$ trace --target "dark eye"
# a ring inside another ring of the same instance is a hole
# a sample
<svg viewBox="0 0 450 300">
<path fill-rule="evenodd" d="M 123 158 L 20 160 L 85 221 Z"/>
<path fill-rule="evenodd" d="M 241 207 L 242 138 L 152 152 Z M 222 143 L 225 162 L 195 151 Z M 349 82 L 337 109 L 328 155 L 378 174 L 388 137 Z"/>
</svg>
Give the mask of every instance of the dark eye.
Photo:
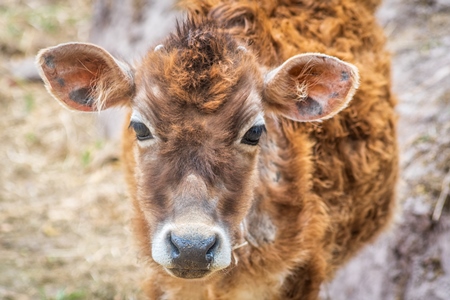
<svg viewBox="0 0 450 300">
<path fill-rule="evenodd" d="M 264 125 L 258 125 L 250 128 L 245 134 L 241 141 L 241 143 L 249 145 L 257 145 L 262 134 L 265 130 L 266 130 Z"/>
<path fill-rule="evenodd" d="M 137 139 L 141 141 L 143 140 L 152 139 L 153 137 L 150 131 L 146 125 L 140 122 L 132 121 L 130 123 L 130 128 L 131 126 L 134 130 L 136 134 Z"/>
</svg>

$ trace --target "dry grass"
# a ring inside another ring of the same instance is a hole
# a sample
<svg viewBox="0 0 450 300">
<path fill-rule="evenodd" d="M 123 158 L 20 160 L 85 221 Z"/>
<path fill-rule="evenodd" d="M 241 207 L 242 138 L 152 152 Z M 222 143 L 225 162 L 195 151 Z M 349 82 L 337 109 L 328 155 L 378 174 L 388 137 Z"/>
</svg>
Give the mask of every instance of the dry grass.
<svg viewBox="0 0 450 300">
<path fill-rule="evenodd" d="M 91 4 L 89 0 L 75 1 L 61 1 L 39 0 L 31 1 L 3 0 L 0 6 L 0 108 L 2 112 L 0 125 L 0 299 L 138 299 L 139 275 L 136 265 L 136 253 L 129 238 L 128 222 L 130 213 L 119 163 L 117 142 L 104 140 L 99 137 L 95 116 L 68 112 L 49 96 L 41 83 L 26 83 L 13 78 L 7 66 L 11 60 L 34 56 L 39 49 L 72 40 L 82 41 L 87 39 Z"/>
</svg>

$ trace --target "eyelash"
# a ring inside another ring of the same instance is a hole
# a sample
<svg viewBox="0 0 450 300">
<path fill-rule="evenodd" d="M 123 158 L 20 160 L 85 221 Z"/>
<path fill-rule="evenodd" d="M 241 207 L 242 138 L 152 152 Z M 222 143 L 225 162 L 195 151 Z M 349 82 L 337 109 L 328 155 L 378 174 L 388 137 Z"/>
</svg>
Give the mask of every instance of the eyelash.
<svg viewBox="0 0 450 300">
<path fill-rule="evenodd" d="M 267 132 L 266 131 L 265 125 L 255 125 L 257 126 L 252 126 L 245 134 L 243 138 L 241 139 L 241 143 L 253 146 L 256 146 L 258 143 L 263 132 Z"/>
<path fill-rule="evenodd" d="M 144 123 L 135 121 L 131 121 L 129 127 L 129 128 L 132 127 L 136 134 L 136 136 L 137 140 L 141 141 L 145 140 L 152 139 L 154 138 L 150 130 Z"/>
</svg>

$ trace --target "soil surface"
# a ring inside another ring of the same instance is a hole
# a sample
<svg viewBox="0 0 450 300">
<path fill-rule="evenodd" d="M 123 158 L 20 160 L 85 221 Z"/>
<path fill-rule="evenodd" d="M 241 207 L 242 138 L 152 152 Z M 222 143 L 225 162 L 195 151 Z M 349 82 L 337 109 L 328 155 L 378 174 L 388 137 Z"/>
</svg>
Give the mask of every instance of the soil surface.
<svg viewBox="0 0 450 300">
<path fill-rule="evenodd" d="M 0 6 L 0 108 L 3 114 L 0 123 L 0 299 L 139 299 L 140 274 L 137 265 L 138 258 L 130 237 L 128 226 L 130 206 L 127 200 L 120 164 L 118 160 L 119 147 L 117 141 L 104 139 L 95 115 L 69 112 L 48 95 L 41 82 L 32 82 L 19 79 L 11 74 L 33 75 L 27 62 L 22 63 L 22 59 L 35 56 L 39 49 L 70 41 L 87 41 L 91 27 L 92 5 L 90 0 L 72 1 L 40 0 L 1 0 Z"/>
<path fill-rule="evenodd" d="M 129 230 L 130 211 L 119 159 L 119 145 L 115 136 L 122 122 L 117 111 L 99 116 L 68 112 L 49 96 L 40 82 L 19 79 L 18 76 L 34 79 L 37 74 L 28 61 L 39 49 L 63 42 L 90 40 L 111 49 L 120 41 L 121 48 L 115 48 L 117 54 L 131 61 L 139 56 L 152 39 L 159 38 L 153 32 L 125 30 L 123 26 L 110 21 L 119 17 L 106 14 L 97 1 L 93 7 L 91 0 L 64 3 L 56 0 L 3 0 L 0 6 L 0 108 L 4 114 L 0 121 L 0 252 L 0 299 L 142 299 L 139 287 L 143 275 Z M 398 213 L 392 228 L 339 271 L 333 282 L 323 285 L 322 298 L 330 299 L 450 299 L 450 207 L 447 193 L 450 177 L 450 0 L 385 0 L 377 15 L 389 39 L 388 47 L 393 53 L 392 63 L 394 90 L 398 96 L 399 127 L 398 132 L 401 149 L 401 177 L 398 193 Z M 131 21 L 140 21 L 147 28 L 159 28 L 161 33 L 173 26 L 173 14 L 167 17 L 168 6 L 153 3 L 154 9 L 152 15 L 131 14 Z M 438 200 L 447 201 L 441 213 L 432 218 Z"/>
</svg>

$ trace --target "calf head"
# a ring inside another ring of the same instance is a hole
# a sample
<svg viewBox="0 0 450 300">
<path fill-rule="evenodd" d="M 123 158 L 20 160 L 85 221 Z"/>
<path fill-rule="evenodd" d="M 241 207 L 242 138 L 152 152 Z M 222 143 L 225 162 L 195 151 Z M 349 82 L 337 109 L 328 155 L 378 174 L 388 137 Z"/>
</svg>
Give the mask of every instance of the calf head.
<svg viewBox="0 0 450 300">
<path fill-rule="evenodd" d="M 129 191 L 138 202 L 148 224 L 152 259 L 172 275 L 186 279 L 201 278 L 230 266 L 233 248 L 242 242 L 241 225 L 253 202 L 253 191 L 258 182 L 258 166 L 259 144 L 266 142 L 265 117 L 284 117 L 301 122 L 321 120 L 330 117 L 345 107 L 355 91 L 358 83 L 358 74 L 354 66 L 323 54 L 303 54 L 292 57 L 280 66 L 270 71 L 258 64 L 255 55 L 210 23 L 197 24 L 188 20 L 154 50 L 149 51 L 142 61 L 134 68 L 115 59 L 102 48 L 90 44 L 70 43 L 42 50 L 38 55 L 37 63 L 49 92 L 58 100 L 71 109 L 82 111 L 95 111 L 119 105 L 128 107 L 132 110 L 129 131 L 136 136 L 134 153 L 136 164 L 135 173 L 136 189 Z"/>
</svg>

